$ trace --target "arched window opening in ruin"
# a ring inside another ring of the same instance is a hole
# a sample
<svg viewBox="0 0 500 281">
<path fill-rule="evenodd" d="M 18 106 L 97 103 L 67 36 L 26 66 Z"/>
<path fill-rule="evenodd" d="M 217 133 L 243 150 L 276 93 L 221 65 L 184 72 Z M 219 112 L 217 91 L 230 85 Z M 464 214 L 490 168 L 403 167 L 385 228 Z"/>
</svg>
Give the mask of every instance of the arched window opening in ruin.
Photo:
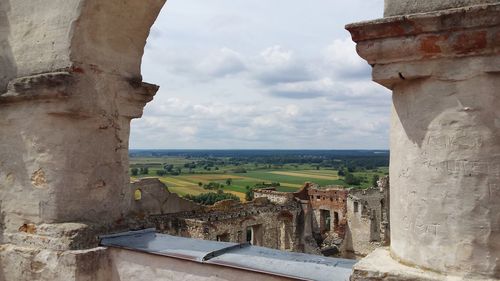
<svg viewBox="0 0 500 281">
<path fill-rule="evenodd" d="M 216 240 L 220 242 L 230 242 L 230 234 L 226 232 L 226 233 L 221 234 L 216 236 Z"/>
<path fill-rule="evenodd" d="M 142 193 L 141 189 L 136 189 L 134 192 L 134 200 L 136 201 L 140 201 L 142 198 Z"/>
<path fill-rule="evenodd" d="M 354 211 L 356 214 L 359 210 L 359 204 L 356 200 L 353 204 L 355 205 L 353 205 Z"/>
</svg>

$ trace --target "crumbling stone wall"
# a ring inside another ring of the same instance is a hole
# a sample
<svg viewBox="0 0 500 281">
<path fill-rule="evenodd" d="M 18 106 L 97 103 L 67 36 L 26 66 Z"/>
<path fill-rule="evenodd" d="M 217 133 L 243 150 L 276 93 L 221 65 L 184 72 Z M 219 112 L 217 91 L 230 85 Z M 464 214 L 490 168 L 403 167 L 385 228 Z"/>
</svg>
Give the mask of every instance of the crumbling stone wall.
<svg viewBox="0 0 500 281">
<path fill-rule="evenodd" d="M 254 198 L 259 198 L 264 197 L 268 199 L 270 201 L 277 204 L 286 204 L 295 200 L 295 196 L 294 193 L 286 192 L 279 192 L 274 188 L 265 188 L 267 189 L 262 189 L 254 190 Z"/>
<path fill-rule="evenodd" d="M 150 225 L 154 225 L 160 232 L 180 236 L 208 240 L 242 243 L 250 242 L 255 245 L 277 249 L 302 252 L 302 247 L 300 241 L 299 214 L 301 210 L 297 203 L 280 205 L 270 202 L 264 198 L 260 198 L 248 203 L 242 204 L 229 200 L 221 202 L 213 207 L 202 210 L 162 215 L 149 216 L 148 220 Z"/>
<path fill-rule="evenodd" d="M 389 210 L 389 206 L 387 203 L 387 188 L 378 187 L 375 187 L 364 190 L 353 189 L 349 191 L 349 195 L 347 201 L 347 229 L 344 242 L 342 246 L 342 252 L 352 253 L 356 256 L 366 256 L 374 250 L 389 243 L 389 222 L 388 218 Z"/>
<path fill-rule="evenodd" d="M 354 257 L 365 256 L 377 248 L 390 243 L 389 213 L 389 177 L 383 177 L 378 181 L 378 186 L 368 189 L 348 189 L 341 187 L 321 187 L 313 183 L 307 183 L 299 192 L 286 194 L 269 189 L 255 191 L 259 196 L 273 199 L 279 203 L 284 198 L 289 198 L 291 194 L 299 205 L 301 210 L 299 214 L 301 223 L 299 232 L 301 243 L 305 252 L 319 254 L 338 254 L 345 257 Z"/>
<path fill-rule="evenodd" d="M 180 197 L 176 193 L 171 193 L 165 185 L 157 178 L 144 178 L 139 180 L 138 180 L 131 183 L 131 187 L 134 194 L 134 201 L 132 205 L 132 214 L 143 218 L 149 215 L 153 215 L 173 213 L 196 210 L 203 208 L 194 202 Z"/>
</svg>

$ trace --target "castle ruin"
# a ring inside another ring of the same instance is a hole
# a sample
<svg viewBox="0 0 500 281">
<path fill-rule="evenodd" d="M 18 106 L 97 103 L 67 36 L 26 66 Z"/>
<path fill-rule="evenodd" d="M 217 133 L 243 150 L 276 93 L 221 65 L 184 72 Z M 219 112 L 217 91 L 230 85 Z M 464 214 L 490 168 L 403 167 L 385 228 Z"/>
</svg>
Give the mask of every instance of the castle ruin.
<svg viewBox="0 0 500 281">
<path fill-rule="evenodd" d="M 0 280 L 133 280 L 141 271 L 151 280 L 160 280 L 160 273 L 175 279 L 207 280 L 219 269 L 218 280 L 256 280 L 290 280 L 260 273 L 196 264 L 195 275 L 186 275 L 192 268 L 181 260 L 173 260 L 163 272 L 154 257 L 98 246 L 97 235 L 131 229 L 127 222 L 137 213 L 128 175 L 128 139 L 131 119 L 140 117 L 145 104 L 151 100 L 159 87 L 142 81 L 140 70 L 141 59 L 149 30 L 166 0 L 32 0 L 28 1 L 0 0 L 0 167 Z M 500 86 L 500 0 L 386 0 L 384 19 L 348 25 L 359 54 L 373 66 L 373 80 L 393 91 L 391 135 L 390 194 L 390 214 L 383 214 L 373 225 L 383 225 L 384 217 L 390 218 L 390 248 L 378 249 L 354 266 L 352 280 L 500 280 L 500 123 L 498 90 Z M 358 204 L 358 213 L 363 197 L 359 195 L 347 199 Z M 322 227 L 320 211 L 319 221 L 309 223 Z M 377 213 L 365 213 L 365 219 Z M 139 265 L 140 257 L 148 260 Z M 339 212 L 339 225 L 344 223 Z M 308 201 L 301 194 L 300 202 Z"/>
</svg>

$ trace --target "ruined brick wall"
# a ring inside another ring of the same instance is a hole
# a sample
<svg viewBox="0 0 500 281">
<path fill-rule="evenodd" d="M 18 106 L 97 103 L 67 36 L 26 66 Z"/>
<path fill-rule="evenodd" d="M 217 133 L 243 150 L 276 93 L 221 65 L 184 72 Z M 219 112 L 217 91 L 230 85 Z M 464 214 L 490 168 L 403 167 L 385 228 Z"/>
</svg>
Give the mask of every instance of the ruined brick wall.
<svg viewBox="0 0 500 281">
<path fill-rule="evenodd" d="M 345 229 L 347 221 L 347 209 L 346 207 L 348 194 L 348 190 L 342 187 L 327 187 L 323 188 L 315 187 L 308 188 L 308 196 L 313 212 L 313 218 L 312 222 L 313 232 L 328 236 L 332 236 L 340 238 L 343 238 L 345 234 Z M 330 221 L 328 226 L 328 216 Z"/>
</svg>

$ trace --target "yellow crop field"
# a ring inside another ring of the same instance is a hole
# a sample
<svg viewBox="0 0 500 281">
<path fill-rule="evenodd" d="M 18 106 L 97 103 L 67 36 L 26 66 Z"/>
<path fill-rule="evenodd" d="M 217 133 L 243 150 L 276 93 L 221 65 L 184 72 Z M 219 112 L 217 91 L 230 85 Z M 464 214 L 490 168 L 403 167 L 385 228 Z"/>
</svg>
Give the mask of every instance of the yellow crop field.
<svg viewBox="0 0 500 281">
<path fill-rule="evenodd" d="M 206 193 L 207 191 L 197 186 L 169 186 L 168 188 L 171 193 L 175 193 L 179 195 L 179 196 L 183 196 L 188 194 L 193 195 L 198 195 L 202 193 Z"/>
<path fill-rule="evenodd" d="M 169 177 L 160 177 L 160 181 L 166 184 L 170 187 L 171 186 L 192 186 L 193 184 L 192 182 L 181 180 L 177 178 Z"/>
<path fill-rule="evenodd" d="M 338 171 L 334 170 L 300 170 L 296 171 L 293 172 L 296 172 L 310 174 L 326 175 L 329 176 L 336 176 L 338 175 Z"/>
<path fill-rule="evenodd" d="M 295 188 L 299 188 L 298 189 L 304 186 L 302 183 L 302 185 L 300 184 L 282 183 L 279 184 L 282 186 Z"/>
<path fill-rule="evenodd" d="M 219 181 L 229 179 L 241 179 L 244 177 L 234 175 L 232 174 L 197 174 L 193 175 L 189 175 L 183 176 L 181 177 L 186 180 L 197 181 L 205 182 L 206 181 Z"/>
<path fill-rule="evenodd" d="M 320 175 L 311 173 L 297 172 L 292 172 L 272 171 L 274 172 L 269 172 L 273 174 L 282 175 L 296 177 L 301 177 L 312 178 L 330 180 L 336 180 L 340 178 L 338 176 L 330 175 Z"/>
</svg>

